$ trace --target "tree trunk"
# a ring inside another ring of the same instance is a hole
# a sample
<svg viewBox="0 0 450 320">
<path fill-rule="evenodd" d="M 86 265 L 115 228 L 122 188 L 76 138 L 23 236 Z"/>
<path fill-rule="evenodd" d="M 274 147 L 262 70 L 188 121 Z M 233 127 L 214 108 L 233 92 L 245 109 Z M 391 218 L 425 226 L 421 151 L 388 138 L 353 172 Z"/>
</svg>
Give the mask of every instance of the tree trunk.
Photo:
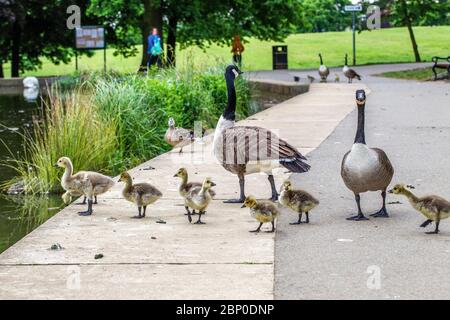
<svg viewBox="0 0 450 320">
<path fill-rule="evenodd" d="M 167 47 L 167 65 L 175 67 L 176 63 L 176 37 L 177 25 L 178 21 L 177 17 L 170 17 L 168 23 Z"/>
<path fill-rule="evenodd" d="M 160 1 L 148 0 L 144 0 L 144 11 L 141 28 L 142 36 L 143 49 L 141 62 L 141 66 L 146 66 L 148 61 L 149 56 L 147 52 L 148 48 L 148 37 L 151 33 L 153 28 L 157 27 L 161 41 L 161 46 L 163 47 L 163 32 L 162 28 L 163 26 L 161 5 Z"/>
<path fill-rule="evenodd" d="M 408 11 L 407 4 L 405 0 L 401 0 L 402 8 L 403 9 L 404 21 L 407 27 L 411 41 L 414 53 L 416 63 L 417 62 L 421 62 L 421 58 L 419 52 L 418 47 L 413 30 L 412 25 L 411 18 Z"/>
<path fill-rule="evenodd" d="M 0 78 L 4 78 L 3 63 L 0 59 Z"/>
<path fill-rule="evenodd" d="M 20 65 L 20 56 L 21 38 L 21 34 L 22 32 L 21 27 L 18 21 L 19 20 L 16 20 L 13 25 L 12 34 L 12 45 L 11 66 L 11 77 L 19 77 Z"/>
</svg>

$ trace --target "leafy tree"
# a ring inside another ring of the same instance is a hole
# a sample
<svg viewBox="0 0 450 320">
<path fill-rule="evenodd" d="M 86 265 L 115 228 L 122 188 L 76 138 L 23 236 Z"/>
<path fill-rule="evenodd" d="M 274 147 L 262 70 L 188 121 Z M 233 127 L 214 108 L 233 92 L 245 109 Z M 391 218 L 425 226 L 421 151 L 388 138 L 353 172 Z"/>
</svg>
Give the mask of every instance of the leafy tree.
<svg viewBox="0 0 450 320">
<path fill-rule="evenodd" d="M 351 0 L 303 0 L 301 3 L 301 24 L 297 31 L 304 32 L 313 32 L 336 31 L 341 31 L 351 25 L 351 15 L 344 11 L 344 6 L 351 4 Z"/>
<path fill-rule="evenodd" d="M 206 0 L 112 0 L 107 2 L 102 0 L 91 0 L 89 13 L 105 19 L 110 25 L 109 31 L 114 33 L 114 43 L 119 53 L 134 54 L 130 39 L 125 36 L 140 28 L 143 47 L 142 65 L 146 65 L 147 55 L 147 38 L 153 26 L 159 28 L 161 38 L 167 33 L 167 59 L 168 63 L 175 63 L 175 52 L 177 43 L 184 47 L 194 44 L 203 48 L 210 43 L 229 44 L 234 34 L 239 34 L 243 37 L 255 37 L 262 40 L 282 40 L 292 31 L 292 27 L 298 22 L 298 14 L 300 7 L 300 0 Z"/>
</svg>

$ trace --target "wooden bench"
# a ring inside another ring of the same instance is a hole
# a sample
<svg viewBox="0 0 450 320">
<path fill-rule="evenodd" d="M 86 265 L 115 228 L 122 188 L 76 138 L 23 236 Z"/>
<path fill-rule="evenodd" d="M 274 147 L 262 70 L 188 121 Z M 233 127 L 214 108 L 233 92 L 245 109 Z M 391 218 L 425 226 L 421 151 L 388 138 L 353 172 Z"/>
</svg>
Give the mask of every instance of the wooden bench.
<svg viewBox="0 0 450 320">
<path fill-rule="evenodd" d="M 437 79 L 437 74 L 436 69 L 446 69 L 449 74 L 450 74 L 450 56 L 446 57 L 447 58 L 442 57 L 438 57 L 436 56 L 432 58 L 432 62 L 434 62 L 434 64 L 432 68 L 432 70 L 435 76 L 435 82 Z"/>
</svg>

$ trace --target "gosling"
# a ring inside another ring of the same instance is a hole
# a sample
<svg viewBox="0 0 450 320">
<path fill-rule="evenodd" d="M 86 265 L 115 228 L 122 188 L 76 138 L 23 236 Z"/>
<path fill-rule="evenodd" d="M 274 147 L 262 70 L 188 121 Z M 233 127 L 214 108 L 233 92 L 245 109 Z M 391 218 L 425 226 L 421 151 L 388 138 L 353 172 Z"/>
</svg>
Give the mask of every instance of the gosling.
<svg viewBox="0 0 450 320">
<path fill-rule="evenodd" d="M 210 188 L 216 185 L 215 183 L 210 180 L 212 179 L 208 177 L 203 180 L 202 186 L 198 186 L 194 187 L 187 193 L 185 197 L 185 201 L 186 205 L 194 210 L 198 210 L 198 215 L 199 215 L 198 219 L 194 224 L 205 224 L 201 219 L 202 214 L 206 213 L 206 209 L 210 203 L 212 199 L 211 193 L 210 192 Z M 188 220 L 191 224 L 192 219 L 189 209 L 188 211 Z"/>
<path fill-rule="evenodd" d="M 253 196 L 247 196 L 241 208 L 248 207 L 250 210 L 251 216 L 257 220 L 260 223 L 257 229 L 248 232 L 253 232 L 257 233 L 260 232 L 261 226 L 265 223 L 271 222 L 273 228 L 269 232 L 275 232 L 275 220 L 279 214 L 279 210 L 273 202 L 269 201 L 261 200 L 257 201 Z"/>
<path fill-rule="evenodd" d="M 435 231 L 426 232 L 426 234 L 439 234 L 439 225 L 440 221 L 449 217 L 450 215 L 450 202 L 443 198 L 435 195 L 425 196 L 420 198 L 414 195 L 411 191 L 407 190 L 405 186 L 401 184 L 396 184 L 392 189 L 388 191 L 390 193 L 403 195 L 407 197 L 412 207 L 424 215 L 427 219 L 419 226 L 424 228 L 434 221 L 435 223 Z"/>
<path fill-rule="evenodd" d="M 196 182 L 188 182 L 188 174 L 186 169 L 184 168 L 180 168 L 174 176 L 174 177 L 178 177 L 182 179 L 178 187 L 178 189 L 180 196 L 185 200 L 186 196 L 193 188 L 202 186 L 202 183 Z M 188 206 L 185 202 L 186 215 L 192 214 L 195 215 L 196 213 L 194 209 L 191 213 Z M 214 190 L 210 189 L 209 188 L 209 192 L 211 196 L 211 198 L 214 198 L 215 194 Z"/>
<path fill-rule="evenodd" d="M 302 223 L 302 213 L 305 213 L 306 217 L 305 223 L 309 223 L 309 211 L 316 207 L 319 203 L 319 201 L 307 192 L 303 190 L 294 190 L 291 181 L 288 180 L 283 183 L 281 192 L 279 200 L 282 205 L 298 213 L 298 221 L 290 223 L 292 225 L 297 225 Z"/>
<path fill-rule="evenodd" d="M 88 200 L 88 207 L 86 211 L 79 212 L 79 215 L 84 216 L 90 216 L 93 212 L 92 206 L 93 204 L 93 198 L 108 191 L 114 185 L 114 181 L 110 177 L 96 172 L 88 171 L 80 171 L 73 176 L 73 165 L 71 161 L 68 157 L 60 157 L 54 166 L 64 168 L 65 171 L 61 179 L 61 186 L 66 192 L 63 196 L 63 200 L 70 202 L 72 196 L 79 195 L 84 195 Z"/>
<path fill-rule="evenodd" d="M 162 193 L 155 187 L 148 183 L 141 183 L 133 184 L 131 176 L 127 172 L 123 172 L 120 177 L 119 182 L 124 182 L 125 186 L 122 192 L 123 197 L 127 200 L 131 202 L 136 204 L 138 208 L 138 216 L 132 217 L 138 219 L 145 218 L 146 214 L 146 210 L 147 206 L 155 202 L 162 197 Z"/>
</svg>

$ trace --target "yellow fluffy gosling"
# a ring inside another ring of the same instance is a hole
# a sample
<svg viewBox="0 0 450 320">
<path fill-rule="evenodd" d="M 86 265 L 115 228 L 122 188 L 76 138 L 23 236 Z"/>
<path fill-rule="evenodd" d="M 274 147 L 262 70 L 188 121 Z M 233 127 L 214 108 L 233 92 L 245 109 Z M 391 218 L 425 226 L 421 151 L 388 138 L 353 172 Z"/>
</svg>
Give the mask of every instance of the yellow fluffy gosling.
<svg viewBox="0 0 450 320">
<path fill-rule="evenodd" d="M 210 203 L 212 199 L 211 193 L 210 192 L 210 188 L 216 185 L 215 183 L 210 180 L 212 179 L 208 177 L 203 181 L 202 186 L 198 186 L 194 187 L 187 193 L 185 197 L 185 201 L 186 205 L 194 210 L 199 210 L 199 217 L 195 224 L 205 224 L 201 221 L 201 217 L 206 211 L 206 209 Z M 188 218 L 189 222 L 192 222 L 191 213 L 188 210 Z"/>
<path fill-rule="evenodd" d="M 291 181 L 287 180 L 283 184 L 281 188 L 281 192 L 279 200 L 282 205 L 298 213 L 298 221 L 289 224 L 293 225 L 302 224 L 302 213 L 305 213 L 306 217 L 305 223 L 309 223 L 309 211 L 316 207 L 319 203 L 319 201 L 307 192 L 303 190 L 294 190 Z"/>
<path fill-rule="evenodd" d="M 72 195 L 84 195 L 88 200 L 88 207 L 87 211 L 79 212 L 79 215 L 84 216 L 92 215 L 93 209 L 92 211 L 93 198 L 108 191 L 114 184 L 114 181 L 109 177 L 99 173 L 90 171 L 80 171 L 73 176 L 73 165 L 71 161 L 68 157 L 61 157 L 54 166 L 66 169 L 61 179 L 62 188 L 67 191 L 63 196 L 63 201 L 68 201 Z"/>
<path fill-rule="evenodd" d="M 273 202 L 264 200 L 257 200 L 252 196 L 247 196 L 241 208 L 248 207 L 250 210 L 251 216 L 255 218 L 260 223 L 257 229 L 250 231 L 251 232 L 259 232 L 262 225 L 265 223 L 271 222 L 272 226 L 271 232 L 275 232 L 275 225 L 274 220 L 279 216 L 279 210 Z"/>
<path fill-rule="evenodd" d="M 439 225 L 440 221 L 449 217 L 450 215 L 450 202 L 443 198 L 435 195 L 420 197 L 415 196 L 412 192 L 406 189 L 404 185 L 400 184 L 396 184 L 392 189 L 388 191 L 390 193 L 402 195 L 406 196 L 413 207 L 415 209 L 424 215 L 428 219 L 422 223 L 419 227 L 425 227 L 434 221 L 435 223 L 435 230 L 430 232 L 425 232 L 428 234 L 435 234 L 439 233 Z"/>
<path fill-rule="evenodd" d="M 125 187 L 122 193 L 125 199 L 131 202 L 136 204 L 138 208 L 138 216 L 132 217 L 137 219 L 144 218 L 146 214 L 146 210 L 147 206 L 157 201 L 163 195 L 160 191 L 149 183 L 141 183 L 133 184 L 131 176 L 127 172 L 123 172 L 120 177 L 119 182 L 125 182 Z M 141 215 L 142 209 L 143 207 L 143 212 Z"/>
</svg>

